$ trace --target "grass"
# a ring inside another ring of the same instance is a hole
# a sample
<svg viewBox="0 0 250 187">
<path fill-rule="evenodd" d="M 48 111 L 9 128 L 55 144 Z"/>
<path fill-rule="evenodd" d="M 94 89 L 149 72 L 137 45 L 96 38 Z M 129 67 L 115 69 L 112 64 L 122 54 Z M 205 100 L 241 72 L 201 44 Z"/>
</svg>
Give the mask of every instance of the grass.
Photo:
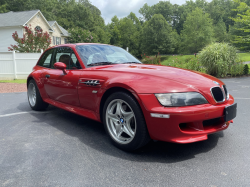
<svg viewBox="0 0 250 187">
<path fill-rule="evenodd" d="M 173 56 L 168 56 L 166 57 L 167 59 L 161 62 L 163 63 L 160 64 L 165 65 L 169 65 L 169 63 L 170 63 L 177 60 L 178 58 L 178 61 L 183 61 L 184 62 L 188 59 L 189 59 L 191 58 L 196 56 L 192 55 L 175 55 Z"/>
<path fill-rule="evenodd" d="M 243 62 L 250 61 L 250 53 L 238 53 L 238 54 L 240 58 Z"/>
<path fill-rule="evenodd" d="M 25 79 L 18 79 L 14 80 L 0 80 L 0 83 L 15 83 L 22 84 L 26 83 L 27 80 Z"/>
</svg>

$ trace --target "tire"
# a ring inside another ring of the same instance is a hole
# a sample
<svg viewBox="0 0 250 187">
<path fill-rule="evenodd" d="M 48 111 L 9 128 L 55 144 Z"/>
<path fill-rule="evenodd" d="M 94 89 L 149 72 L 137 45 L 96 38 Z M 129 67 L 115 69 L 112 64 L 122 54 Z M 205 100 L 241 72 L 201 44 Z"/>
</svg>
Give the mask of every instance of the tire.
<svg viewBox="0 0 250 187">
<path fill-rule="evenodd" d="M 123 150 L 128 151 L 133 151 L 142 147 L 147 144 L 150 140 L 145 120 L 142 112 L 140 107 L 137 102 L 130 94 L 123 92 L 117 92 L 109 96 L 104 105 L 103 112 L 103 120 L 105 129 L 111 140 L 115 146 Z"/>
<path fill-rule="evenodd" d="M 43 101 L 42 97 L 41 96 L 38 88 L 35 81 L 33 79 L 28 82 L 28 89 L 27 93 L 28 99 L 29 104 L 33 111 L 34 110 L 38 111 L 45 110 L 48 106 L 49 104 Z"/>
</svg>

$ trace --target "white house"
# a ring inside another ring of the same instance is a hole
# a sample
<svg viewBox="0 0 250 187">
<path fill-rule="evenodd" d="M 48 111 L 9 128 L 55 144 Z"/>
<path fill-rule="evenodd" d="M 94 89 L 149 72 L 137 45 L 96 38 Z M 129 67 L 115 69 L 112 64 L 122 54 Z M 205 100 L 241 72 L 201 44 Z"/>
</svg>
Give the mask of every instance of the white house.
<svg viewBox="0 0 250 187">
<path fill-rule="evenodd" d="M 16 44 L 16 43 L 12 37 L 12 35 L 16 30 L 17 32 L 19 37 L 23 37 L 24 31 L 25 33 L 24 26 L 29 25 L 30 25 L 33 30 L 36 28 L 40 29 L 41 28 L 45 33 L 46 31 L 50 34 L 52 41 L 51 39 L 51 44 L 50 46 L 67 43 L 67 38 L 69 37 L 69 33 L 63 28 L 55 21 L 47 21 L 45 17 L 43 15 L 40 10 L 30 10 L 32 11 L 11 12 L 13 11 L 6 13 L 1 13 L 0 16 L 0 52 L 3 52 L 8 51 L 8 46 L 9 48 L 12 43 L 12 45 Z"/>
</svg>

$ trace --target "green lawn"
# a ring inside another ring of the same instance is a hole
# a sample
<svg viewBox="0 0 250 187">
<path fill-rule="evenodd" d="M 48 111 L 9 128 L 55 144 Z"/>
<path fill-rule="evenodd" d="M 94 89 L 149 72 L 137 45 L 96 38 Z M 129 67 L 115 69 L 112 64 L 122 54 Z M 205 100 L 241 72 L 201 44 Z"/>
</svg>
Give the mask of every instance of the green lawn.
<svg viewBox="0 0 250 187">
<path fill-rule="evenodd" d="M 243 62 L 250 61 L 250 53 L 239 53 L 237 54 L 241 57 L 240 58 Z"/>
<path fill-rule="evenodd" d="M 178 58 L 178 61 L 183 61 L 184 63 L 186 59 L 196 57 L 193 55 L 173 55 L 175 56 L 172 55 L 170 56 L 166 56 L 167 59 L 161 62 L 163 63 L 160 64 L 165 65 L 167 65 L 172 62 L 177 60 Z"/>
<path fill-rule="evenodd" d="M 21 84 L 26 83 L 27 80 L 25 79 L 22 79 L 18 80 L 0 80 L 0 83 L 16 83 Z"/>
</svg>

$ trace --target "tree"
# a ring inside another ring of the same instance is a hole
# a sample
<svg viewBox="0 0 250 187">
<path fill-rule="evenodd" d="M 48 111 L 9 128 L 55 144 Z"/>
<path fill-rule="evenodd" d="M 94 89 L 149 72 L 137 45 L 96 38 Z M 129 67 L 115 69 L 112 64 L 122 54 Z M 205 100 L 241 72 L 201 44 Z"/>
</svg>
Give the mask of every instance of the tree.
<svg viewBox="0 0 250 187">
<path fill-rule="evenodd" d="M 141 24 L 139 20 L 134 13 L 131 12 L 127 17 L 120 19 L 118 19 L 116 15 L 112 18 L 112 22 L 108 25 L 111 36 L 110 43 L 113 45 L 119 46 L 125 49 L 127 48 L 125 47 L 129 47 L 129 52 L 136 56 L 140 56 L 141 53 L 140 48 L 140 38 Z"/>
<path fill-rule="evenodd" d="M 200 8 L 196 8 L 196 9 L 187 15 L 187 18 L 183 26 L 185 28 L 181 31 L 182 47 L 182 52 L 185 53 L 196 53 L 198 52 L 204 47 L 210 43 L 214 40 L 213 35 L 213 26 L 212 21 L 209 17 L 209 14 L 202 12 L 204 11 Z"/>
<path fill-rule="evenodd" d="M 110 20 L 113 21 L 109 24 L 108 25 L 109 30 L 111 35 L 110 44 L 113 45 L 119 46 L 121 45 L 121 41 L 120 40 L 121 36 L 120 32 L 119 27 L 120 22 L 117 16 L 115 16 Z"/>
<path fill-rule="evenodd" d="M 4 13 L 8 12 L 7 8 L 7 4 L 2 4 L 4 5 L 0 5 L 0 13 Z"/>
<path fill-rule="evenodd" d="M 69 29 L 70 34 L 71 33 L 69 38 L 69 42 L 72 43 L 94 43 L 98 42 L 98 40 L 97 36 L 93 33 L 92 33 L 88 30 L 83 29 L 79 27 L 74 27 L 76 28 Z"/>
<path fill-rule="evenodd" d="M 162 54 L 171 53 L 175 50 L 174 49 L 172 38 L 172 29 L 168 22 L 165 19 L 161 14 L 156 14 L 148 21 L 146 21 L 143 27 L 142 32 L 142 42 L 141 40 L 142 47 L 142 51 L 148 54 L 156 54 L 159 52 Z"/>
<path fill-rule="evenodd" d="M 35 30 L 35 32 L 32 31 L 30 27 L 26 26 L 23 28 L 25 29 L 25 33 L 23 36 L 23 38 L 19 38 L 17 32 L 13 33 L 12 35 L 13 39 L 17 42 L 17 45 L 11 45 L 11 47 L 8 47 L 9 51 L 13 51 L 14 50 L 20 52 L 27 52 L 34 53 L 41 52 L 41 48 L 42 49 L 44 50 L 48 48 L 51 42 L 51 39 L 48 33 L 46 31 L 45 33 L 41 30 Z"/>
<path fill-rule="evenodd" d="M 249 48 L 250 38 L 248 33 L 250 32 L 250 7 L 244 2 L 239 1 L 241 0 L 235 0 L 235 1 L 239 6 L 233 11 L 237 11 L 237 15 L 235 18 L 231 17 L 231 18 L 235 23 L 234 31 L 233 40 L 234 38 L 233 43 L 238 44 L 240 44 L 242 50 L 246 48 L 243 46 L 247 46 L 247 48 Z M 235 32 L 238 31 L 240 32 Z"/>
<path fill-rule="evenodd" d="M 223 21 L 222 18 L 220 18 L 217 23 L 217 24 L 214 25 L 214 35 L 216 42 L 221 42 L 219 43 L 226 42 L 230 42 L 230 38 L 228 33 L 227 32 L 226 25 Z"/>
<path fill-rule="evenodd" d="M 92 32 L 93 33 L 96 35 L 98 40 L 97 41 L 98 43 L 102 43 L 109 44 L 110 42 L 110 38 L 111 36 L 109 32 L 108 33 L 108 29 L 107 26 L 102 27 L 98 26 L 94 27 L 94 28 Z"/>
</svg>

